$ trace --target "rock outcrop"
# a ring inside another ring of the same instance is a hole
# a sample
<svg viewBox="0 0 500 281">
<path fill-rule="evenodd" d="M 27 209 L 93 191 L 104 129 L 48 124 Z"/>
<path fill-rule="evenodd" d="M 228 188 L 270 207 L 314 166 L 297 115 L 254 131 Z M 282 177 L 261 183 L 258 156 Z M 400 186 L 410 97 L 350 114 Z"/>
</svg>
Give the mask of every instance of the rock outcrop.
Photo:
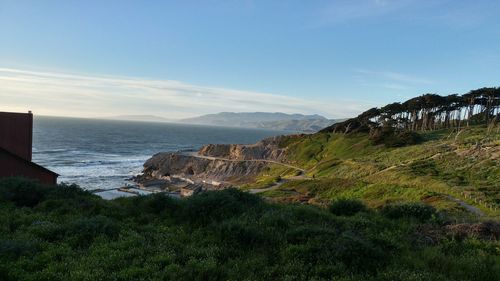
<svg viewBox="0 0 500 281">
<path fill-rule="evenodd" d="M 221 182 L 229 182 L 233 183 L 240 182 L 250 179 L 258 175 L 268 164 L 267 162 L 251 161 L 228 160 L 214 159 L 207 159 L 189 155 L 185 155 L 173 153 L 158 153 L 144 163 L 143 175 L 137 177 L 137 181 L 141 182 L 146 180 L 159 179 L 174 175 L 180 176 L 198 182 L 210 182 L 214 181 Z"/>
<path fill-rule="evenodd" d="M 245 182 L 251 180 L 271 164 L 269 161 L 281 161 L 285 158 L 286 150 L 279 147 L 282 136 L 265 139 L 255 144 L 248 145 L 234 144 L 211 144 L 203 146 L 196 155 L 191 155 L 176 153 L 158 153 L 144 163 L 144 167 L 143 174 L 135 178 L 137 182 L 142 183 L 157 179 L 163 179 L 170 176 L 178 176 L 196 182 L 220 182 L 227 185 L 235 183 Z"/>
<path fill-rule="evenodd" d="M 248 145 L 236 144 L 211 144 L 203 146 L 198 153 L 199 155 L 213 157 L 235 160 L 248 160 L 263 159 L 277 161 L 283 160 L 287 151 L 279 146 L 281 139 L 282 141 L 283 136 L 278 136 L 276 137 L 267 138 L 257 143 Z"/>
</svg>

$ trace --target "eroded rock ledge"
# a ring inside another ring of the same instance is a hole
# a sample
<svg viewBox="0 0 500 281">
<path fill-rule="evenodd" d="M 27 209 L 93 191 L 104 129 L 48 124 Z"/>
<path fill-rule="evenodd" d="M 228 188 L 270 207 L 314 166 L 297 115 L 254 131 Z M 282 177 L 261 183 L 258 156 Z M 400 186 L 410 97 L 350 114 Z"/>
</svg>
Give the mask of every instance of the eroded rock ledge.
<svg viewBox="0 0 500 281">
<path fill-rule="evenodd" d="M 246 161 L 233 161 L 217 159 L 212 159 L 200 158 L 195 156 L 172 153 L 159 153 L 150 158 L 144 165 L 143 177 L 153 179 L 160 179 L 174 175 L 181 176 L 194 181 L 207 181 L 236 182 L 243 181 L 259 174 L 267 164 L 266 162 Z"/>
<path fill-rule="evenodd" d="M 192 155 L 177 153 L 160 153 L 156 154 L 145 162 L 144 167 L 143 174 L 135 178 L 136 182 L 143 184 L 157 180 L 169 181 L 172 177 L 181 178 L 188 181 L 193 181 L 194 184 L 211 184 L 215 186 L 226 186 L 251 181 L 272 163 L 265 161 L 282 161 L 286 155 L 286 150 L 278 146 L 283 137 L 279 136 L 262 140 L 255 144 L 248 145 L 234 144 L 211 144 L 203 146 L 198 152 Z"/>
<path fill-rule="evenodd" d="M 279 143 L 283 138 L 283 136 L 276 136 L 278 137 L 267 138 L 256 143 L 248 145 L 236 144 L 211 144 L 203 146 L 198 153 L 199 155 L 222 158 L 237 160 L 247 160 L 264 159 L 278 161 L 282 160 L 285 156 L 286 150 L 279 147 Z"/>
</svg>

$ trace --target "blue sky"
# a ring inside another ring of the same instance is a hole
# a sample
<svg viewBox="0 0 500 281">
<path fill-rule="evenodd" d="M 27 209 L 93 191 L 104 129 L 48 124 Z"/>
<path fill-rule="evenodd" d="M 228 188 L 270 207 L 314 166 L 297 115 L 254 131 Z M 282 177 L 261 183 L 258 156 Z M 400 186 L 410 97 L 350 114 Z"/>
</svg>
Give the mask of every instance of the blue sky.
<svg viewBox="0 0 500 281">
<path fill-rule="evenodd" d="M 32 110 L 40 114 L 72 116 L 101 116 L 125 114 L 154 114 L 169 118 L 179 118 L 221 111 L 277 111 L 322 114 L 329 117 L 345 117 L 354 115 L 370 107 L 401 100 L 428 92 L 444 94 L 465 92 L 478 87 L 500 85 L 500 1 L 421 0 L 263 1 L 239 0 L 173 1 L 91 1 L 42 1 L 0 0 L 0 110 Z"/>
</svg>

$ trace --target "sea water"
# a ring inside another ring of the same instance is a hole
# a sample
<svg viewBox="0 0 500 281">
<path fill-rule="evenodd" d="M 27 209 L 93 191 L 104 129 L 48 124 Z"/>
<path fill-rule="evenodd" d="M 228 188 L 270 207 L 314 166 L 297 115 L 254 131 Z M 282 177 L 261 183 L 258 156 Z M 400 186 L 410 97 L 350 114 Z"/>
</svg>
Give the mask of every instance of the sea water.
<svg viewBox="0 0 500 281">
<path fill-rule="evenodd" d="M 153 155 L 159 152 L 183 152 L 196 151 L 203 145 L 211 143 L 231 143 L 250 144 L 267 137 L 278 135 L 286 133 L 281 131 L 205 126 L 165 123 L 106 120 L 51 117 L 38 116 L 34 119 L 33 142 L 33 161 L 59 174 L 59 182 L 74 183 L 86 189 L 112 189 L 126 185 L 131 177 L 141 172 L 143 163 Z"/>
</svg>

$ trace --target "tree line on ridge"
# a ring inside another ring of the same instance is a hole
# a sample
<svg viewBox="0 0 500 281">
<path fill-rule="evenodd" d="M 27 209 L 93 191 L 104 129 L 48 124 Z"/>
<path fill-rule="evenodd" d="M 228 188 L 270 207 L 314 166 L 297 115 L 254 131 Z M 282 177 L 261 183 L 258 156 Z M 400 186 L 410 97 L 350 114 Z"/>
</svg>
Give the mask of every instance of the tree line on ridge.
<svg viewBox="0 0 500 281">
<path fill-rule="evenodd" d="M 418 97 L 413 98 L 401 103 L 395 102 L 379 108 L 372 108 L 355 117 L 328 127 L 319 132 L 338 132 L 342 133 L 361 132 L 369 132 L 382 127 L 389 127 L 396 131 L 405 131 L 409 132 L 426 131 L 447 128 L 460 128 L 464 126 L 483 124 L 489 125 L 494 124 L 498 121 L 500 113 L 500 87 L 479 88 L 481 89 L 472 90 L 465 94 L 461 95 L 455 94 L 444 96 L 429 93 Z"/>
</svg>

